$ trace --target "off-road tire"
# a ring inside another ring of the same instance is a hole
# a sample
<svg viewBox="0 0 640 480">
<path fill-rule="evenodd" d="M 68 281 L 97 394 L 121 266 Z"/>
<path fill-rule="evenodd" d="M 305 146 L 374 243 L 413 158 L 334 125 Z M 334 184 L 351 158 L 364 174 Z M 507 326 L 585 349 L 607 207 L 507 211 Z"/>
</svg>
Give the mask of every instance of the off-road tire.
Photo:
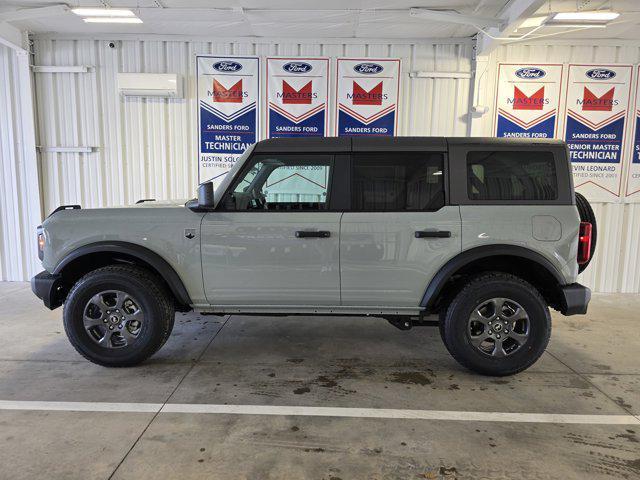
<svg viewBox="0 0 640 480">
<path fill-rule="evenodd" d="M 546 302 L 534 286 L 514 275 L 497 272 L 476 276 L 465 283 L 441 314 L 441 334 L 446 347 L 455 360 L 467 368 L 484 375 L 499 376 L 511 375 L 526 369 L 538 360 L 547 347 L 551 331 L 551 319 Z M 482 302 L 495 297 L 512 299 L 523 307 L 529 318 L 529 337 L 518 350 L 507 356 L 496 358 L 481 352 L 471 344 L 467 326 L 471 314 Z"/>
<path fill-rule="evenodd" d="M 587 199 L 581 193 L 575 192 L 576 204 L 579 214 L 581 222 L 588 222 L 592 224 L 591 246 L 589 262 L 579 265 L 578 271 L 581 273 L 586 269 L 594 255 L 597 238 L 597 225 L 595 213 Z"/>
<path fill-rule="evenodd" d="M 80 278 L 71 289 L 64 304 L 63 315 L 64 328 L 69 340 L 79 354 L 94 363 L 109 367 L 127 367 L 137 365 L 152 356 L 169 338 L 175 319 L 175 313 L 172 300 L 161 281 L 155 274 L 137 266 L 125 265 L 113 265 L 94 270 Z M 83 309 L 92 296 L 104 290 L 120 290 L 134 296 L 145 313 L 145 318 L 138 337 L 132 344 L 121 348 L 108 349 L 95 343 L 84 328 L 83 317 Z"/>
</svg>

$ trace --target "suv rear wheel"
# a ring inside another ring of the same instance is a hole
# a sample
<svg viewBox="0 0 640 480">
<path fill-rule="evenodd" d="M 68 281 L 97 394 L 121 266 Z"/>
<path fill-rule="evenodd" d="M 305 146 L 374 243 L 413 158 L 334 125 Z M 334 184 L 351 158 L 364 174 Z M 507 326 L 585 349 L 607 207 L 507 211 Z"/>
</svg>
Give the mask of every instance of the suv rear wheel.
<svg viewBox="0 0 640 480">
<path fill-rule="evenodd" d="M 527 368 L 537 361 L 544 351 L 548 343 L 551 330 L 551 319 L 548 308 L 543 298 L 532 285 L 513 275 L 501 273 L 492 273 L 475 277 L 465 284 L 453 299 L 441 316 L 441 334 L 446 347 L 454 358 L 462 365 L 481 374 L 500 376 L 515 374 Z"/>
<path fill-rule="evenodd" d="M 74 348 L 87 359 L 97 364 L 112 367 L 123 367 L 136 365 L 154 354 L 167 340 L 172 329 L 175 317 L 173 305 L 158 278 L 150 272 L 139 267 L 127 265 L 115 265 L 97 269 L 87 274 L 78 280 L 70 292 L 64 305 L 63 318 L 65 331 Z"/>
</svg>

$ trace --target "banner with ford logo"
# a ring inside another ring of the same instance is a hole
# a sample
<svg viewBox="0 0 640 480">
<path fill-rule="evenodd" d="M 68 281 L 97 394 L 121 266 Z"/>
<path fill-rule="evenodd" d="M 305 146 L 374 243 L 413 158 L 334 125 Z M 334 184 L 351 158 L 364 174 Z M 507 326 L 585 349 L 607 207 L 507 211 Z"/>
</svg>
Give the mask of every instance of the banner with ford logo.
<svg viewBox="0 0 640 480">
<path fill-rule="evenodd" d="M 563 68 L 562 64 L 537 64 L 533 65 L 521 64 L 499 63 L 498 67 L 494 121 L 494 132 L 497 137 L 524 138 L 554 138 L 557 132 L 558 114 L 561 92 L 561 83 Z"/>
<path fill-rule="evenodd" d="M 267 138 L 281 137 L 326 136 L 328 125 L 328 113 L 327 109 L 329 58 L 291 58 L 274 57 L 266 59 L 266 84 Z"/>
<path fill-rule="evenodd" d="M 395 136 L 397 129 L 399 92 L 401 64 L 400 59 L 365 59 L 339 58 L 337 62 L 336 115 L 336 136 Z"/>
<path fill-rule="evenodd" d="M 217 185 L 239 157 L 248 147 L 257 142 L 259 125 L 259 59 L 255 57 L 233 57 L 198 55 L 196 59 L 197 94 L 198 100 L 199 151 L 199 162 L 198 177 L 200 182 L 211 179 Z"/>
<path fill-rule="evenodd" d="M 622 195 L 622 163 L 624 158 L 626 121 L 630 102 L 632 69 L 632 65 L 596 65 L 570 64 L 568 71 L 564 137 L 568 145 L 572 163 L 575 187 L 587 195 L 590 200 L 601 201 L 617 200 Z"/>
<path fill-rule="evenodd" d="M 635 104 L 632 112 L 633 130 L 633 141 L 631 149 L 631 160 L 628 171 L 626 186 L 627 201 L 640 202 L 640 64 L 636 72 L 636 81 Z"/>
</svg>

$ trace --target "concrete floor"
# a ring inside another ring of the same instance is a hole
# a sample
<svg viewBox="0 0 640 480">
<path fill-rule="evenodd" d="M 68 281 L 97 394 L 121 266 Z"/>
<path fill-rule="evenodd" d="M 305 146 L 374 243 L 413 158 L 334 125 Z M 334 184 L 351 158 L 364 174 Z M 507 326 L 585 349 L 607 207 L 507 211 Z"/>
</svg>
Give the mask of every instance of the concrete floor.
<svg viewBox="0 0 640 480">
<path fill-rule="evenodd" d="M 173 335 L 163 349 L 145 365 L 131 369 L 103 369 L 80 358 L 66 340 L 61 323 L 61 309 L 50 312 L 32 295 L 26 283 L 0 283 L 0 400 L 172 403 L 306 406 L 509 412 L 640 415 L 640 295 L 595 295 L 589 316 L 567 318 L 556 315 L 551 345 L 541 360 L 528 371 L 510 378 L 485 378 L 461 369 L 448 355 L 435 328 L 419 328 L 403 333 L 380 319 L 218 317 L 178 314 Z M 521 479 L 640 479 L 640 428 L 634 425 L 497 422 L 175 413 L 139 413 L 0 410 L 0 479 L 149 479 L 153 478 L 270 479 L 516 478 Z"/>
</svg>

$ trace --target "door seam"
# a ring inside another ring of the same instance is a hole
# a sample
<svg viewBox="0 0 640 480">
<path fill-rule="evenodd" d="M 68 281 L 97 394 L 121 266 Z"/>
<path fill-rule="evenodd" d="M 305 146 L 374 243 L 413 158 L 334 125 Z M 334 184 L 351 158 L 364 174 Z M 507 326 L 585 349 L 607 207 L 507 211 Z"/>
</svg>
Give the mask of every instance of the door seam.
<svg viewBox="0 0 640 480">
<path fill-rule="evenodd" d="M 344 210 L 341 214 L 339 221 L 338 240 L 338 263 L 339 285 L 339 305 L 341 306 L 343 305 L 342 296 L 342 280 L 341 275 L 342 271 L 341 260 L 342 238 L 342 219 L 345 213 Z"/>
</svg>

